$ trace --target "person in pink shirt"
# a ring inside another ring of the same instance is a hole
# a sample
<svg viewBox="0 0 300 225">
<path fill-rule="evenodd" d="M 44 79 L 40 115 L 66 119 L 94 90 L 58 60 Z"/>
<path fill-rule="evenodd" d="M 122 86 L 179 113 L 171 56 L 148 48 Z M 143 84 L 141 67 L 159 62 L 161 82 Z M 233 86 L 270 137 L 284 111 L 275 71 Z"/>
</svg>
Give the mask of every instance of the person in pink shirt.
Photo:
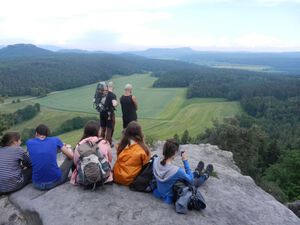
<svg viewBox="0 0 300 225">
<path fill-rule="evenodd" d="M 110 143 L 107 140 L 99 138 L 99 131 L 100 129 L 99 122 L 95 121 L 88 121 L 85 126 L 83 135 L 79 142 L 76 146 L 74 152 L 74 159 L 75 169 L 72 174 L 71 178 L 70 183 L 74 185 L 79 185 L 78 181 L 77 183 L 78 177 L 78 168 L 77 168 L 80 156 L 78 150 L 78 145 L 86 142 L 87 141 L 96 142 L 100 140 L 101 140 L 98 144 L 99 149 L 103 155 L 109 163 L 112 169 L 112 156 Z M 113 179 L 113 175 L 111 171 L 109 178 L 104 182 L 107 183 L 112 183 Z"/>
</svg>

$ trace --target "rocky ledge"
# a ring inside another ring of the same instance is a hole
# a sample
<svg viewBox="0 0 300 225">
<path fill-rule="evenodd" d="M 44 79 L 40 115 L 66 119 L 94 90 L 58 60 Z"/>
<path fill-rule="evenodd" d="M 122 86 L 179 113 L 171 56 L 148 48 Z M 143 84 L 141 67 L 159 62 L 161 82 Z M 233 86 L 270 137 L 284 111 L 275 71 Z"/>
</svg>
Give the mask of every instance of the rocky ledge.
<svg viewBox="0 0 300 225">
<path fill-rule="evenodd" d="M 299 225 L 300 219 L 290 210 L 256 185 L 250 176 L 242 176 L 239 169 L 234 163 L 231 152 L 219 150 L 215 145 L 188 145 L 184 146 L 189 155 L 189 159 L 192 169 L 196 166 L 199 160 L 213 164 L 218 176 L 210 178 L 200 189 L 207 202 L 207 208 L 201 212 L 195 211 L 189 211 L 187 215 L 176 214 L 172 205 L 167 205 L 156 199 L 150 194 L 132 192 L 127 187 L 116 185 L 108 185 L 93 192 L 79 187 L 74 187 L 68 183 L 46 192 L 34 190 L 31 184 L 8 197 L 1 197 L 0 202 L 1 206 L 0 219 L 0 224 L 11 224 L 78 225 L 113 224 L 128 225 L 168 224 L 179 225 L 187 224 L 220 225 Z M 153 153 L 158 155 L 161 151 L 161 143 Z M 181 160 L 177 159 L 176 164 L 181 165 Z"/>
</svg>

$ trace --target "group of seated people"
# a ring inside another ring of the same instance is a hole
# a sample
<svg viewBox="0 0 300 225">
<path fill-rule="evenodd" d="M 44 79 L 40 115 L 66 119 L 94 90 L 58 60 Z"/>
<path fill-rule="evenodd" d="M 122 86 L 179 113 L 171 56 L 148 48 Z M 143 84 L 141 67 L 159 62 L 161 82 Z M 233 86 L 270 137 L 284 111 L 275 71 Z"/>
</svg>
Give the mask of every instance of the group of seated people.
<svg viewBox="0 0 300 225">
<path fill-rule="evenodd" d="M 9 132 L 4 135 L 0 143 L 0 195 L 12 193 L 19 190 L 32 181 L 34 188 L 41 190 L 48 190 L 66 182 L 68 178 L 70 171 L 72 172 L 70 183 L 74 185 L 80 185 L 79 179 L 82 163 L 81 165 L 82 156 L 80 152 L 83 143 L 96 143 L 98 152 L 108 163 L 111 169 L 104 183 L 109 184 L 115 183 L 129 186 L 140 173 L 144 165 L 148 163 L 151 157 L 151 151 L 145 143 L 141 127 L 136 121 L 131 121 L 123 132 L 120 142 L 116 147 L 117 159 L 112 167 L 112 150 L 109 142 L 104 139 L 99 138 L 100 124 L 96 121 L 90 121 L 85 125 L 83 135 L 73 150 L 70 145 L 65 144 L 57 137 L 50 137 L 50 130 L 46 125 L 40 124 L 35 130 L 35 138 L 30 139 L 26 142 L 27 152 L 20 147 L 21 143 L 21 138 L 18 132 Z M 156 187 L 153 192 L 154 196 L 161 199 L 165 202 L 171 204 L 173 201 L 173 196 L 172 187 L 177 180 L 183 180 L 196 186 L 199 186 L 204 183 L 213 171 L 213 167 L 210 163 L 203 172 L 204 164 L 201 160 L 193 173 L 190 168 L 187 153 L 183 151 L 179 151 L 179 145 L 175 139 L 168 139 L 164 144 L 162 152 L 163 158 L 155 157 L 153 164 L 153 173 L 156 180 Z M 57 151 L 61 151 L 66 157 L 60 167 L 57 165 Z M 181 155 L 184 169 L 173 164 L 174 158 Z"/>
</svg>

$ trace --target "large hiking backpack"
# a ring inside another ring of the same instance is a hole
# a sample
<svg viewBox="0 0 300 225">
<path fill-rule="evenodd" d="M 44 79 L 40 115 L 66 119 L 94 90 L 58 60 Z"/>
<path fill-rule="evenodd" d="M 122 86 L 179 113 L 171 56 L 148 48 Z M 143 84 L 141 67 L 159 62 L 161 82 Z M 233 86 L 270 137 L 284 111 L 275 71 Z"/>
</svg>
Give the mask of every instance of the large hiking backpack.
<svg viewBox="0 0 300 225">
<path fill-rule="evenodd" d="M 107 94 L 104 93 L 105 88 L 107 88 L 107 86 L 106 82 L 99 82 L 97 85 L 94 97 L 93 104 L 94 102 L 94 107 L 98 112 L 102 112 L 107 111 L 107 108 L 105 103 L 106 101 Z"/>
<path fill-rule="evenodd" d="M 134 191 L 142 192 L 146 192 L 149 193 L 153 191 L 156 186 L 155 177 L 154 179 L 153 170 L 153 164 L 154 160 L 157 156 L 158 155 L 153 155 L 155 156 L 152 156 L 149 162 L 143 166 L 142 170 L 141 171 L 136 177 L 133 182 L 129 185 L 129 188 Z"/>
<path fill-rule="evenodd" d="M 83 185 L 87 187 L 93 186 L 94 189 L 98 184 L 103 185 L 105 181 L 109 178 L 111 170 L 110 165 L 99 149 L 98 145 L 101 140 L 100 138 L 97 142 L 88 141 L 84 143 L 78 145 L 77 149 L 79 153 L 80 157 L 79 158 L 79 162 L 77 167 L 78 171 L 78 179 L 79 177 L 78 183 Z"/>
</svg>

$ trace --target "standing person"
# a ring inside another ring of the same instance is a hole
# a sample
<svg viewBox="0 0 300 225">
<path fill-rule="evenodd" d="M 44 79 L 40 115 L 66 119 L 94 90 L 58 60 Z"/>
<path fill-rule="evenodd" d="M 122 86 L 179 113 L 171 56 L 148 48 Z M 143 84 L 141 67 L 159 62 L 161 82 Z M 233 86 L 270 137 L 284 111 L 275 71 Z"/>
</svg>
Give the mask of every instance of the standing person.
<svg viewBox="0 0 300 225">
<path fill-rule="evenodd" d="M 128 124 L 132 121 L 137 121 L 137 114 L 136 112 L 138 108 L 137 100 L 135 96 L 132 95 L 132 89 L 133 89 L 131 84 L 126 84 L 125 86 L 125 90 L 124 95 L 121 96 L 120 101 L 121 106 L 122 110 L 123 126 L 124 130 L 126 128 Z"/>
<path fill-rule="evenodd" d="M 115 123 L 115 111 L 118 104 L 117 98 L 115 94 L 113 93 L 114 87 L 114 85 L 112 81 L 108 82 L 108 95 L 106 101 L 107 108 L 108 114 L 108 119 L 106 131 L 105 135 L 105 139 L 109 141 L 112 146 L 112 138 L 114 133 Z"/>
<path fill-rule="evenodd" d="M 147 146 L 144 142 L 144 138 L 141 127 L 137 122 L 133 121 L 128 124 L 128 125 L 124 132 L 123 136 L 117 148 L 117 159 L 114 166 L 114 181 L 119 184 L 126 185 L 130 185 L 138 174 L 139 174 L 143 166 L 149 162 L 150 156 L 150 152 Z"/>
<path fill-rule="evenodd" d="M 34 187 L 40 190 L 48 190 L 66 182 L 67 181 L 69 172 L 73 165 L 73 152 L 70 146 L 64 145 L 61 140 L 57 137 L 49 137 L 50 133 L 50 129 L 46 125 L 40 124 L 35 130 L 35 138 L 28 140 L 26 143 L 30 158 L 32 162 L 32 181 Z M 61 150 L 66 157 L 66 158 L 60 167 L 58 167 L 56 158 L 57 154 L 57 150 Z"/>
<path fill-rule="evenodd" d="M 197 167 L 193 173 L 190 168 L 186 152 L 182 152 L 181 156 L 184 167 L 184 171 L 181 167 L 176 166 L 172 164 L 176 156 L 179 151 L 179 146 L 178 142 L 174 139 L 168 139 L 164 145 L 163 150 L 163 155 L 164 157 L 161 161 L 159 157 L 154 159 L 153 168 L 153 173 L 157 183 L 157 188 L 153 192 L 154 196 L 161 199 L 168 204 L 173 204 L 173 192 L 172 188 L 176 181 L 185 181 L 198 187 L 204 183 L 208 178 L 211 174 L 213 170 L 213 166 L 209 163 L 203 174 L 202 171 L 204 167 L 204 163 L 201 161 L 199 162 Z"/>
<path fill-rule="evenodd" d="M 0 143 L 0 194 L 8 194 L 18 190 L 22 188 L 28 184 L 31 180 L 31 164 L 30 159 L 25 151 L 20 147 L 21 141 L 20 134 L 16 132 L 9 132 L 4 135 Z"/>
<path fill-rule="evenodd" d="M 111 82 L 110 81 L 109 85 L 105 82 L 100 82 L 97 87 L 96 94 L 95 92 L 94 102 L 96 106 L 96 108 L 100 115 L 100 137 L 104 138 L 109 141 L 112 146 L 112 137 L 114 126 L 115 121 L 115 117 L 114 110 L 118 103 L 116 99 L 116 95 L 112 92 L 113 90 L 113 83 Z"/>
<path fill-rule="evenodd" d="M 85 126 L 83 135 L 80 140 L 75 149 L 74 154 L 74 161 L 73 159 L 76 168 L 75 169 L 72 174 L 72 177 L 70 182 L 74 185 L 76 185 L 80 184 L 80 177 L 78 173 L 80 164 L 80 155 L 78 149 L 79 145 L 89 142 L 93 143 L 97 143 L 99 153 L 98 151 L 97 155 L 100 155 L 100 153 L 104 156 L 106 160 L 109 164 L 111 169 L 112 157 L 111 149 L 110 145 L 108 141 L 99 139 L 99 131 L 100 127 L 98 122 L 94 121 L 88 121 Z M 103 182 L 105 183 L 109 183 L 113 181 L 113 177 L 112 172 L 113 171 L 109 170 L 109 175 L 105 181 Z"/>
</svg>

